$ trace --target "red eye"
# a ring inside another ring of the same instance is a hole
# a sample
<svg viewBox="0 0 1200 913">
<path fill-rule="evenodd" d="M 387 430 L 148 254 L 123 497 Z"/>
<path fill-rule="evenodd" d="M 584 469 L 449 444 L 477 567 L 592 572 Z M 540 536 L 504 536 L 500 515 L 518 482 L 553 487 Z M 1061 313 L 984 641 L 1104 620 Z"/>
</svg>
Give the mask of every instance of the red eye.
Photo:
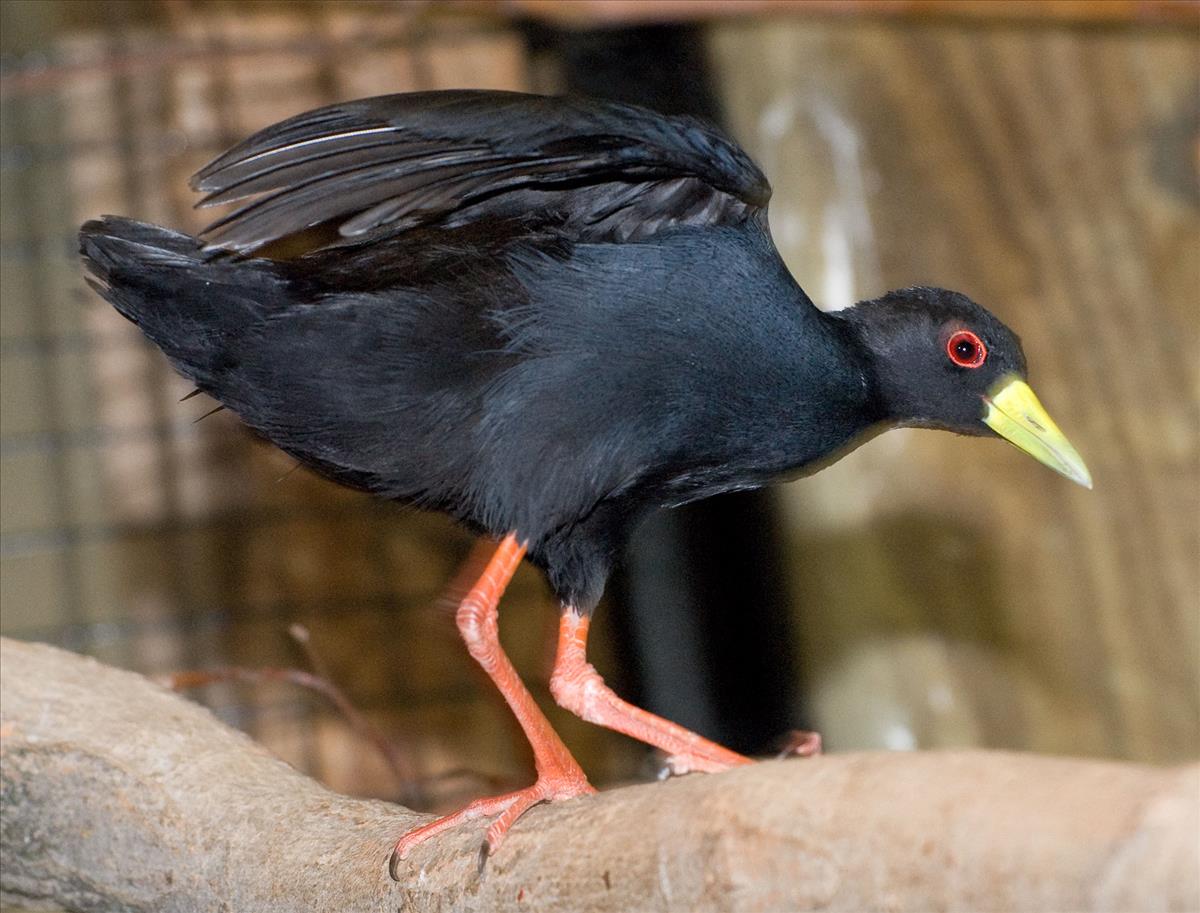
<svg viewBox="0 0 1200 913">
<path fill-rule="evenodd" d="M 961 330 L 952 334 L 946 343 L 946 351 L 951 361 L 958 366 L 965 368 L 977 368 L 983 365 L 987 357 L 987 350 L 982 340 L 971 331 Z"/>
</svg>

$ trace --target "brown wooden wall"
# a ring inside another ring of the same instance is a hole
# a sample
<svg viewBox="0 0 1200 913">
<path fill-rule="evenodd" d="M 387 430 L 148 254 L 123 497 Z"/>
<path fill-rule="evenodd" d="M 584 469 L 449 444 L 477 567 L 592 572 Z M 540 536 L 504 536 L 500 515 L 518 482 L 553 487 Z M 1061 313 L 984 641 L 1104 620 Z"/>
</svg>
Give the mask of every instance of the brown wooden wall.
<svg viewBox="0 0 1200 913">
<path fill-rule="evenodd" d="M 1188 758 L 1200 751 L 1200 526 L 1200 373 L 1200 195 L 1197 190 L 1197 36 L 1184 30 L 775 19 L 725 22 L 713 27 L 712 46 L 736 132 L 764 165 L 776 188 L 770 218 L 783 254 L 814 300 L 832 308 L 903 285 L 936 284 L 961 289 L 989 307 L 1022 334 L 1035 389 L 1091 466 L 1096 490 L 1076 488 L 1003 443 L 914 430 L 884 434 L 830 469 L 783 491 L 789 515 L 797 609 L 819 724 L 834 747 L 983 745 L 1156 760 Z"/>
</svg>

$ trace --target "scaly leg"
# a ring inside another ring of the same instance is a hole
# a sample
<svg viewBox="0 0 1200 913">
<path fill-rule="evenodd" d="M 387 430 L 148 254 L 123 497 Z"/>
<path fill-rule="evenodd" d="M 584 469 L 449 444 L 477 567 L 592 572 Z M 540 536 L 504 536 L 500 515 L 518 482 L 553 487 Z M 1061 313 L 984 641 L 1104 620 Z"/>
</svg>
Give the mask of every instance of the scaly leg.
<svg viewBox="0 0 1200 913">
<path fill-rule="evenodd" d="M 401 837 L 393 852 L 389 867 L 393 878 L 398 880 L 398 865 L 415 846 L 459 823 L 481 817 L 497 816 L 488 829 L 486 839 L 489 856 L 497 849 L 510 827 L 529 808 L 541 802 L 568 798 L 596 792 L 519 678 L 515 669 L 501 647 L 498 635 L 498 601 L 525 553 L 525 547 L 510 533 L 502 541 L 481 576 L 459 606 L 456 616 L 457 625 L 469 651 L 496 685 L 512 710 L 532 746 L 538 777 L 532 786 L 503 795 L 474 801 L 459 811 L 418 827 Z"/>
<path fill-rule="evenodd" d="M 585 720 L 623 733 L 666 752 L 669 772 L 679 774 L 695 771 L 714 772 L 749 763 L 749 759 L 678 725 L 628 703 L 612 692 L 586 658 L 589 618 L 566 606 L 561 618 L 558 648 L 550 686 L 557 703 Z"/>
</svg>

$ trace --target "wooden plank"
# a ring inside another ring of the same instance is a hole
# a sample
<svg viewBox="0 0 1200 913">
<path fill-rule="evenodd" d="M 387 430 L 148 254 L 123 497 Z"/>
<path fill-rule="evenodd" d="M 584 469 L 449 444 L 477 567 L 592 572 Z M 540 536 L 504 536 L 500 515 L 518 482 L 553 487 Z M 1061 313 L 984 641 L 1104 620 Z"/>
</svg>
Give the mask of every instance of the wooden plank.
<svg viewBox="0 0 1200 913">
<path fill-rule="evenodd" d="M 758 17 L 767 15 L 907 18 L 912 19 L 951 19 L 985 21 L 1022 21 L 1030 23 L 1097 23 L 1152 22 L 1191 24 L 1200 23 L 1200 5 L 1194 0 L 738 0 L 734 3 L 727 0 L 499 0 L 498 7 L 507 12 L 578 27 L 715 18 Z M 466 4 L 483 8 L 492 7 L 494 0 Z"/>
</svg>

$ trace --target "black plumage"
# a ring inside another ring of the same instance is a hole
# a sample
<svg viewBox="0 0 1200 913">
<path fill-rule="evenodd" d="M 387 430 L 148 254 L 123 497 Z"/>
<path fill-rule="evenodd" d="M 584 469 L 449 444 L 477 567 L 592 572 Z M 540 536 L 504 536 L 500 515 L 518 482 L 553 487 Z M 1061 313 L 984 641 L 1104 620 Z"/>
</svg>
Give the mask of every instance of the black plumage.
<svg viewBox="0 0 1200 913">
<path fill-rule="evenodd" d="M 214 161 L 194 179 L 207 204 L 240 201 L 241 207 L 208 228 L 204 241 L 128 219 L 107 216 L 82 227 L 84 261 L 100 293 L 162 349 L 181 373 L 295 458 L 344 484 L 441 511 L 496 537 L 514 533 L 572 612 L 592 611 L 621 542 L 644 511 L 765 484 L 819 464 L 881 426 L 920 425 L 969 434 L 1001 434 L 1080 482 L 1087 471 L 1033 399 L 1020 435 L 992 413 L 1022 424 L 1009 400 L 1027 405 L 1024 358 L 1015 334 L 962 294 L 931 288 L 904 289 L 837 313 L 819 312 L 784 267 L 766 228 L 769 185 L 743 151 L 703 123 L 619 104 L 467 91 L 390 96 L 335 105 L 269 127 Z M 339 229 L 332 240 L 293 260 L 254 257 L 263 246 L 323 223 Z"/>
</svg>

